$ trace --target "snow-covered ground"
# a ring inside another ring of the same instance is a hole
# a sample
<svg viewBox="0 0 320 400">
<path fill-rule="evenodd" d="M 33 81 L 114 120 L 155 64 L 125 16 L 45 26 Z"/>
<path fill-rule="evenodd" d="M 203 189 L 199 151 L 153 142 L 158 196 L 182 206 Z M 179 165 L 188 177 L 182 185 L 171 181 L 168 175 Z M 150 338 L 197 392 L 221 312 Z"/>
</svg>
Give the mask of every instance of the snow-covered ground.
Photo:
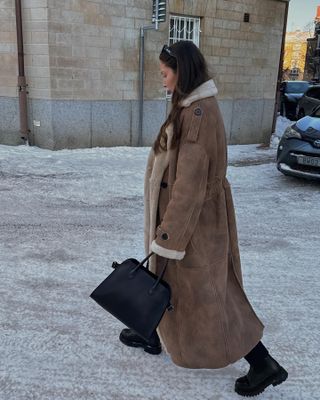
<svg viewBox="0 0 320 400">
<path fill-rule="evenodd" d="M 118 335 L 123 326 L 100 308 L 88 296 L 111 270 L 111 261 L 143 256 L 143 178 L 148 148 L 103 148 L 55 152 L 22 146 L 18 147 L 0 146 L 0 199 L 1 211 L 0 234 L 1 307 L 0 318 L 0 400 L 229 400 L 241 398 L 233 392 L 234 380 L 247 371 L 247 364 L 242 360 L 222 370 L 188 370 L 174 366 L 167 355 L 151 356 L 138 349 L 127 348 L 118 341 Z M 260 399 L 311 400 L 320 399 L 319 322 L 319 263 L 320 257 L 319 234 L 319 184 L 288 178 L 278 172 L 274 163 L 275 149 L 263 150 L 253 146 L 230 146 L 228 176 L 232 185 L 237 216 L 245 286 L 249 297 L 266 327 L 264 341 L 273 354 L 289 371 L 289 380 L 277 388 L 269 387 Z"/>
</svg>

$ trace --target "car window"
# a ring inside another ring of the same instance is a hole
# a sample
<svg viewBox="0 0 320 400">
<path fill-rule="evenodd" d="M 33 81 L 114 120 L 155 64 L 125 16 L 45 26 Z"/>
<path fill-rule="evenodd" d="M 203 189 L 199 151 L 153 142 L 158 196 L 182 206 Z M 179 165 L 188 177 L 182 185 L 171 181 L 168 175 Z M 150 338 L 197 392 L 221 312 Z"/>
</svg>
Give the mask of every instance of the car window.
<svg viewBox="0 0 320 400">
<path fill-rule="evenodd" d="M 320 87 L 316 87 L 315 89 L 314 87 L 314 93 L 313 97 L 316 99 L 320 100 Z"/>
<path fill-rule="evenodd" d="M 313 90 L 313 88 L 308 90 L 307 90 L 305 94 L 307 97 L 313 97 L 314 88 Z"/>
<path fill-rule="evenodd" d="M 289 93 L 305 93 L 306 91 L 309 87 L 309 83 L 307 82 L 288 82 L 286 92 Z"/>
<path fill-rule="evenodd" d="M 309 90 L 308 89 L 309 97 L 316 98 L 317 91 L 315 91 L 317 90 L 313 88 Z"/>
<path fill-rule="evenodd" d="M 320 106 L 319 109 L 318 109 L 313 113 L 312 114 L 313 117 L 317 117 L 320 118 Z"/>
<path fill-rule="evenodd" d="M 320 98 L 320 87 L 313 87 L 315 88 L 311 88 L 304 94 L 308 97 L 314 98 L 319 100 Z"/>
</svg>

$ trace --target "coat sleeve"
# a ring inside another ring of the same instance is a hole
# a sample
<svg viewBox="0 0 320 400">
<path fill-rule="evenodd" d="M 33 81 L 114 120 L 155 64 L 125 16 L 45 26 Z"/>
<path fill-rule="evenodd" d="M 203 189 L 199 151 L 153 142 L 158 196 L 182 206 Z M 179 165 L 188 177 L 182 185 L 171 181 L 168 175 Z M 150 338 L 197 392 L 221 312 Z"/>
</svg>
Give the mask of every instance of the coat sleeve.
<svg viewBox="0 0 320 400">
<path fill-rule="evenodd" d="M 172 189 L 172 195 L 160 226 L 158 226 L 156 233 L 156 238 L 151 245 L 151 250 L 155 253 L 163 257 L 180 260 L 184 257 L 186 248 L 196 227 L 205 197 L 206 192 L 209 164 L 209 158 L 204 148 L 199 143 L 193 142 L 186 142 L 180 147 L 177 163 L 176 179 Z"/>
</svg>

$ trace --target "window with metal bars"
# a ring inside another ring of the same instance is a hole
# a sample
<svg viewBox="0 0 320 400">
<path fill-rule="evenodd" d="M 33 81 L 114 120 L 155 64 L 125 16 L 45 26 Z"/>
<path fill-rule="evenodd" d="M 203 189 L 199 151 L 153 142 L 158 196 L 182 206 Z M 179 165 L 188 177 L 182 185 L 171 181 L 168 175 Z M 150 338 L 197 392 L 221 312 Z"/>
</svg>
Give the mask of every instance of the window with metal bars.
<svg viewBox="0 0 320 400">
<path fill-rule="evenodd" d="M 200 31 L 201 33 L 200 26 L 200 17 L 194 17 L 170 15 L 169 32 L 169 37 L 168 44 L 171 45 L 176 42 L 182 40 L 189 40 L 196 44 L 199 48 Z M 172 96 L 170 92 L 166 91 L 166 99 L 170 100 Z"/>
<path fill-rule="evenodd" d="M 200 29 L 200 18 L 198 17 L 179 16 L 175 15 L 170 15 L 169 34 L 169 45 L 181 40 L 189 40 L 193 42 L 199 47 Z"/>
</svg>

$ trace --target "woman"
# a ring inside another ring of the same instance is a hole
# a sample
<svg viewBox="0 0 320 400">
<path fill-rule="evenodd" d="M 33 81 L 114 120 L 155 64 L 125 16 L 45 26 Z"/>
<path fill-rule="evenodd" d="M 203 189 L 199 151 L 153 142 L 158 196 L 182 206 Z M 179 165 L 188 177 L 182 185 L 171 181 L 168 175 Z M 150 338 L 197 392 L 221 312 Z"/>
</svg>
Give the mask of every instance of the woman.
<svg viewBox="0 0 320 400">
<path fill-rule="evenodd" d="M 226 178 L 227 158 L 225 129 L 216 98 L 217 88 L 208 75 L 206 63 L 198 48 L 190 41 L 181 41 L 169 47 L 164 46 L 160 55 L 160 68 L 164 87 L 172 92 L 172 109 L 157 138 L 150 153 L 147 166 L 145 184 L 145 241 L 147 253 L 154 252 L 150 264 L 152 270 L 159 274 L 165 261 L 169 259 L 164 279 L 171 285 L 174 312 L 166 312 L 158 328 L 161 340 L 176 365 L 188 368 L 221 368 L 244 357 L 250 365 L 249 373 L 235 382 L 235 391 L 240 395 L 251 396 L 261 393 L 267 386 L 281 384 L 289 375 L 270 355 L 260 340 L 263 332 L 263 325 L 254 312 L 243 290 L 235 217 L 230 187 Z M 120 340 L 127 345 L 144 348 L 148 353 L 157 354 L 161 353 L 161 344 L 157 333 L 147 342 L 130 329 L 124 329 L 120 335 Z"/>
</svg>

